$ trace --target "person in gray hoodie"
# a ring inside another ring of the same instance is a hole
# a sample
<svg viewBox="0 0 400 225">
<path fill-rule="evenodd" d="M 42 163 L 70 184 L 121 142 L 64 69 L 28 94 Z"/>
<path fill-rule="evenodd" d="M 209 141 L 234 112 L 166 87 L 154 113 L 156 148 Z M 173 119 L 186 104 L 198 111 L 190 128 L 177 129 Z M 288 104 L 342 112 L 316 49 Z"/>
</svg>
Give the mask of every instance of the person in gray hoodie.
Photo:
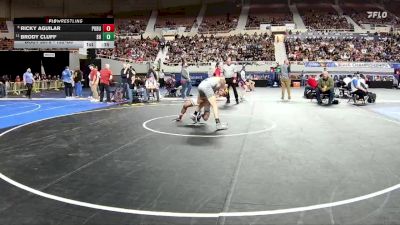
<svg viewBox="0 0 400 225">
<path fill-rule="evenodd" d="M 184 99 L 190 96 L 190 94 L 192 87 L 190 76 L 190 74 L 188 70 L 188 66 L 185 60 L 182 60 L 181 80 L 182 89 L 181 90 L 181 97 Z"/>
</svg>

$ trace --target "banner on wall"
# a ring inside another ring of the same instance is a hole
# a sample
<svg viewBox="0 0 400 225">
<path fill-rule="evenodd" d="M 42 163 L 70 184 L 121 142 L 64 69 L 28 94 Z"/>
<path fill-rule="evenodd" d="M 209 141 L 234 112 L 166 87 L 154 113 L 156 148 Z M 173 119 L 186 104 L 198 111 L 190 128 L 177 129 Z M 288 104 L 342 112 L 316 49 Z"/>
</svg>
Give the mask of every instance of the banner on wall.
<svg viewBox="0 0 400 225">
<path fill-rule="evenodd" d="M 286 32 L 286 26 L 271 26 L 271 31 L 274 32 Z"/>
<path fill-rule="evenodd" d="M 295 29 L 295 23 L 286 23 L 285 26 L 287 30 L 291 30 Z"/>
<path fill-rule="evenodd" d="M 307 67 L 337 67 L 336 63 L 334 62 L 304 62 L 304 66 Z"/>
<path fill-rule="evenodd" d="M 190 73 L 190 76 L 192 85 L 196 86 L 200 84 L 201 81 L 207 78 L 208 78 L 208 73 L 204 73 L 198 72 L 200 73 Z M 171 75 L 173 75 L 178 85 L 179 83 L 180 85 L 181 75 L 180 73 L 179 73 L 171 73 Z"/>
<path fill-rule="evenodd" d="M 336 63 L 337 67 L 342 67 L 349 68 L 347 67 L 362 68 L 391 68 L 390 64 L 388 63 L 378 63 L 360 62 L 338 62 Z"/>
<path fill-rule="evenodd" d="M 186 27 L 182 26 L 180 26 L 181 27 L 178 27 L 177 31 L 179 32 L 177 33 L 182 33 L 186 31 Z"/>
<path fill-rule="evenodd" d="M 393 63 L 392 66 L 392 68 L 396 69 L 400 69 L 400 63 Z"/>
<path fill-rule="evenodd" d="M 307 67 L 332 67 L 351 68 L 392 68 L 390 64 L 388 63 L 383 63 L 385 62 L 380 63 L 360 62 L 304 62 L 304 66 Z"/>
<path fill-rule="evenodd" d="M 395 63 L 393 64 L 392 65 L 393 69 L 394 67 L 394 76 L 398 81 L 399 84 L 397 85 L 400 85 L 400 63 Z"/>
<path fill-rule="evenodd" d="M 266 30 L 270 30 L 271 28 L 271 24 L 260 24 L 260 30 L 265 31 Z"/>
</svg>

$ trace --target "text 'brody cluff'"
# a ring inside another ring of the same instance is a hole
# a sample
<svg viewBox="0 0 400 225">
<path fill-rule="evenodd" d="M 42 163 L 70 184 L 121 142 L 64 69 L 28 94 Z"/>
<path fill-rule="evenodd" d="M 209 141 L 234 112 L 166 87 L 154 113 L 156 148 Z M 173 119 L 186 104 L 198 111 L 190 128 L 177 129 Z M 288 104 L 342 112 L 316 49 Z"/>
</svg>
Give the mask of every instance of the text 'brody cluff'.
<svg viewBox="0 0 400 225">
<path fill-rule="evenodd" d="M 21 35 L 19 36 L 20 40 L 55 40 L 57 37 L 57 35 L 46 35 L 42 34 L 44 35 Z"/>
</svg>

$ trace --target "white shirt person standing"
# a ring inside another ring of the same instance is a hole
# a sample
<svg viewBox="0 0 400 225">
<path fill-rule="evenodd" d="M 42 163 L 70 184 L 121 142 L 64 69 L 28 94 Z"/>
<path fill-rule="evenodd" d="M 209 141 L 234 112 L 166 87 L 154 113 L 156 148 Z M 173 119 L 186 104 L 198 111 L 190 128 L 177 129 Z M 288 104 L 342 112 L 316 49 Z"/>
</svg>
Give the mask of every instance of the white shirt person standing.
<svg viewBox="0 0 400 225">
<path fill-rule="evenodd" d="M 225 103 L 229 104 L 230 103 L 230 99 L 229 88 L 232 87 L 236 101 L 236 104 L 239 104 L 239 100 L 237 90 L 236 88 L 237 84 L 237 71 L 234 64 L 233 65 L 230 57 L 228 57 L 225 64 L 224 64 L 222 69 L 223 75 L 225 78 L 226 84 L 228 85 L 227 90 L 228 88 L 226 99 L 227 97 L 227 102 Z"/>
</svg>

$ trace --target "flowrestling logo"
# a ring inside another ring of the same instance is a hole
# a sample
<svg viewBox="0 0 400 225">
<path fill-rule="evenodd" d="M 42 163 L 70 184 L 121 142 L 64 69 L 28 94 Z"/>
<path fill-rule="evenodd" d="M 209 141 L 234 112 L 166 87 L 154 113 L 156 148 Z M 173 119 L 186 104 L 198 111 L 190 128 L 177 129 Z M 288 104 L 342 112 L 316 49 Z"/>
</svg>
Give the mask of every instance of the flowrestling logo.
<svg viewBox="0 0 400 225">
<path fill-rule="evenodd" d="M 379 11 L 367 11 L 367 16 L 368 14 L 367 18 L 372 19 L 383 19 L 387 18 L 388 14 L 386 11 L 381 12 Z"/>
</svg>

